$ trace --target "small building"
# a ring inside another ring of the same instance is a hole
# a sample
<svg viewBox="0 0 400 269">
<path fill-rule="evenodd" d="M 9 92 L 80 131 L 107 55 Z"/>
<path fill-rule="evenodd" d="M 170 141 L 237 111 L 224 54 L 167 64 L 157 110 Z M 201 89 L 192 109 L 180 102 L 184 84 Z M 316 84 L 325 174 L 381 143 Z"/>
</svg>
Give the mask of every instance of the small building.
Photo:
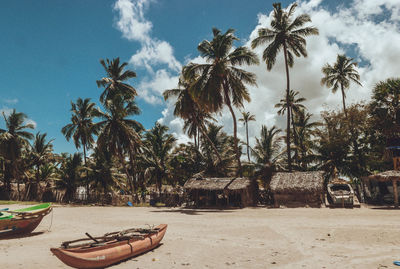
<svg viewBox="0 0 400 269">
<path fill-rule="evenodd" d="M 242 178 L 231 177 L 227 178 L 194 178 L 190 179 L 185 183 L 184 188 L 189 200 L 197 207 L 244 207 L 256 205 L 256 196 L 257 190 L 255 182 L 254 182 L 248 178 Z"/>
<path fill-rule="evenodd" d="M 400 193 L 398 181 L 400 181 L 400 171 L 394 170 L 387 171 L 371 175 L 367 177 L 362 178 L 362 184 L 365 198 L 367 203 L 376 203 L 380 204 L 387 203 L 394 203 L 394 206 L 397 208 L 399 204 L 399 195 Z"/>
<path fill-rule="evenodd" d="M 310 172 L 294 172 L 290 173 L 286 172 L 279 172 L 273 175 L 270 185 L 271 190 L 273 194 L 274 202 L 275 206 L 278 207 L 282 205 L 290 207 L 300 207 L 304 206 L 319 207 L 324 203 L 324 182 L 323 171 L 314 171 Z"/>
</svg>

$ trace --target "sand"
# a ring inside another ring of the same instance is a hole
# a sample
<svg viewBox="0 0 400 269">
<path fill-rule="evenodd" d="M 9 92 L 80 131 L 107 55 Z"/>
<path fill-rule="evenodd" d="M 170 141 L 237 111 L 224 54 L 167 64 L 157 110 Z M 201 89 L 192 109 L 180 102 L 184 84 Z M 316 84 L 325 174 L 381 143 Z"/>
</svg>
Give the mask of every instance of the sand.
<svg viewBox="0 0 400 269">
<path fill-rule="evenodd" d="M 29 237 L 0 240 L 0 254 L 1 268 L 27 268 L 31 269 L 54 268 L 69 268 L 49 252 L 50 247 L 58 246 L 63 241 L 81 238 L 86 231 L 95 236 L 109 232 L 149 224 L 167 223 L 169 227 L 160 247 L 150 252 L 119 264 L 110 268 L 269 268 L 395 268 L 392 261 L 400 259 L 400 242 L 399 237 L 400 211 L 365 208 L 357 209 L 318 209 L 308 208 L 286 209 L 250 208 L 234 210 L 195 210 L 175 208 L 83 207 L 54 207 L 53 218 L 49 214 Z M 18 206 L 9 206 L 12 210 Z"/>
</svg>

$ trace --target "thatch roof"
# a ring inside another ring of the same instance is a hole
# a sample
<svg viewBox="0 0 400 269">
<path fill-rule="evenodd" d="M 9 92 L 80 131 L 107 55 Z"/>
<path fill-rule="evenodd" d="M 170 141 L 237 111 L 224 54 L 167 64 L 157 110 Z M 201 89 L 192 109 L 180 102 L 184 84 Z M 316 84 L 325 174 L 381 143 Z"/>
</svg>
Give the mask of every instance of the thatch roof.
<svg viewBox="0 0 400 269">
<path fill-rule="evenodd" d="M 394 170 L 391 170 L 387 171 L 372 175 L 368 176 L 369 179 L 372 179 L 380 181 L 391 181 L 395 179 L 400 180 L 400 171 Z"/>
<path fill-rule="evenodd" d="M 243 189 L 250 185 L 251 183 L 250 179 L 246 178 L 241 178 L 230 177 L 226 178 L 193 178 L 188 180 L 184 185 L 184 189 L 197 190 L 226 190 L 224 189 L 232 190 L 236 190 Z"/>
<path fill-rule="evenodd" d="M 281 172 L 277 173 L 272 177 L 270 185 L 271 189 L 274 193 L 283 193 L 292 194 L 301 192 L 302 193 L 317 193 L 323 191 L 324 184 L 323 171 L 314 171 L 312 172 L 292 172 L 294 173 Z"/>
</svg>

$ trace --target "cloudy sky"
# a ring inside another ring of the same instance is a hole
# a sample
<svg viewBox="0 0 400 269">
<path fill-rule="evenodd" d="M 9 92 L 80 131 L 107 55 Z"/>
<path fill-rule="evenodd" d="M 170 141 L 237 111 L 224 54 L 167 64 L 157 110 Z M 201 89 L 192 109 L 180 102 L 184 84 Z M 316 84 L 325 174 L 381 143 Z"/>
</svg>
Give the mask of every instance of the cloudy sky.
<svg viewBox="0 0 400 269">
<path fill-rule="evenodd" d="M 56 152 L 75 151 L 73 144 L 65 141 L 59 129 L 70 121 L 70 102 L 79 98 L 90 98 L 97 103 L 101 89 L 97 88 L 95 81 L 105 75 L 98 59 L 119 57 L 129 63 L 129 68 L 137 72 L 138 77 L 129 81 L 139 91 L 138 103 L 143 112 L 137 119 L 149 129 L 157 120 L 169 126 L 171 131 L 183 142 L 187 139 L 181 130 L 182 122 L 172 116 L 173 102 L 165 104 L 161 95 L 164 90 L 175 87 L 182 66 L 190 62 L 201 62 L 196 47 L 203 40 L 212 38 L 211 27 L 217 27 L 223 32 L 232 27 L 240 39 L 234 46 L 249 46 L 252 39 L 256 37 L 258 28 L 270 26 L 272 1 L 254 0 L 245 5 L 240 0 L 198 1 L 167 0 L 63 1 L 5 1 L 0 12 L 0 30 L 2 37 L 0 44 L 0 74 L 2 83 L 0 87 L 0 110 L 7 113 L 14 108 L 27 114 L 31 123 L 35 123 L 36 131 L 47 132 L 54 141 Z M 391 77 L 399 76 L 400 64 L 400 2 L 396 0 L 359 0 L 339 1 L 305 0 L 298 2 L 297 15 L 307 12 L 311 17 L 313 26 L 319 29 L 320 35 L 307 38 L 308 58 L 296 58 L 294 67 L 290 70 L 291 87 L 307 99 L 306 106 L 317 117 L 322 109 L 341 109 L 341 96 L 320 85 L 321 67 L 325 64 L 334 62 L 338 53 L 344 53 L 358 61 L 363 88 L 353 84 L 347 92 L 347 104 L 362 100 L 369 101 L 372 87 L 379 81 Z M 249 87 L 252 100 L 250 104 L 245 104 L 244 110 L 256 115 L 256 122 L 250 122 L 250 138 L 259 135 L 261 125 L 284 127 L 284 119 L 277 116 L 274 106 L 283 96 L 286 82 L 282 54 L 279 54 L 275 65 L 271 71 L 267 71 L 265 64 L 243 68 L 256 74 L 258 87 Z M 232 133 L 232 121 L 228 111 L 223 111 L 218 117 L 226 132 Z M 239 124 L 239 135 L 243 138 L 245 129 Z M 291 5 L 292 1 L 281 1 L 284 7 Z M 261 56 L 262 47 L 255 51 Z M 5 125 L 0 120 L 0 129 Z"/>
</svg>

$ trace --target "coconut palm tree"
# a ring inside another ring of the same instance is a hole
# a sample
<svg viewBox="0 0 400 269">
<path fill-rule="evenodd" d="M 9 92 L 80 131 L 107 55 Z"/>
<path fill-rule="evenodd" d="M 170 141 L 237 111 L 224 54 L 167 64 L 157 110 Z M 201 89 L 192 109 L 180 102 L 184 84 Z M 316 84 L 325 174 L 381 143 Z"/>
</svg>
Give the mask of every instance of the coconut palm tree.
<svg viewBox="0 0 400 269">
<path fill-rule="evenodd" d="M 104 112 L 97 108 L 94 111 L 94 115 L 100 118 L 100 122 L 96 123 L 95 126 L 99 133 L 97 143 L 98 147 L 103 151 L 107 151 L 118 158 L 126 174 L 128 181 L 134 180 L 132 179 L 125 162 L 125 155 L 127 153 L 132 163 L 134 159 L 134 155 L 138 152 L 141 142 L 140 132 L 143 130 L 143 126 L 138 122 L 128 117 L 140 114 L 140 110 L 134 101 L 125 101 L 121 95 L 116 95 L 113 100 L 108 101 L 104 106 L 106 112 Z M 132 190 L 132 196 L 136 190 Z"/>
<path fill-rule="evenodd" d="M 176 138 L 171 134 L 167 134 L 168 127 L 157 122 L 153 128 L 144 134 L 143 160 L 146 168 L 145 174 L 149 176 L 150 180 L 151 181 L 155 182 L 156 186 L 159 191 L 159 194 L 161 194 L 162 182 L 169 180 L 169 173 L 167 163 L 170 153 L 176 142 Z"/>
<path fill-rule="evenodd" d="M 100 96 L 100 100 L 103 104 L 109 100 L 111 100 L 117 95 L 122 95 L 126 99 L 133 100 L 137 93 L 135 88 L 128 84 L 123 82 L 135 77 L 136 77 L 136 72 L 129 70 L 123 70 L 127 65 L 126 61 L 120 65 L 120 61 L 119 57 L 112 60 L 107 59 L 105 60 L 101 59 L 100 63 L 104 68 L 108 77 L 104 77 L 101 79 L 96 81 L 99 88 L 100 87 L 104 87 L 104 90 Z"/>
<path fill-rule="evenodd" d="M 179 88 L 175 89 L 165 90 L 163 94 L 165 100 L 167 100 L 174 96 L 177 99 L 175 105 L 174 111 L 174 115 L 182 118 L 185 122 L 184 129 L 189 129 L 190 133 L 196 135 L 198 129 L 207 140 L 213 148 L 219 162 L 221 162 L 221 157 L 218 151 L 212 141 L 208 138 L 204 124 L 204 123 L 208 121 L 211 117 L 210 113 L 201 108 L 198 103 L 189 92 L 190 85 L 190 81 L 185 80 L 181 75 L 178 86 Z"/>
<path fill-rule="evenodd" d="M 110 152 L 100 149 L 102 148 L 96 147 L 88 166 L 89 176 L 95 187 L 99 187 L 102 189 L 104 196 L 112 187 L 116 187 L 123 188 L 122 175 L 118 171 L 114 158 Z"/>
<path fill-rule="evenodd" d="M 18 112 L 14 109 L 7 117 L 4 112 L 2 113 L 6 125 L 6 129 L 0 129 L 0 152 L 3 157 L 5 161 L 4 181 L 8 192 L 10 193 L 11 189 L 10 183 L 12 178 L 17 180 L 18 196 L 18 200 L 20 197 L 20 192 L 19 187 L 20 177 L 19 179 L 20 171 L 20 165 L 21 157 L 23 149 L 29 145 L 28 140 L 33 138 L 33 134 L 24 129 L 34 129 L 34 125 L 30 123 L 26 123 L 27 117 L 25 113 Z"/>
<path fill-rule="evenodd" d="M 297 91 L 290 90 L 289 97 L 289 103 L 286 98 L 282 99 L 281 99 L 279 103 L 274 106 L 277 108 L 279 108 L 278 113 L 278 115 L 284 115 L 285 113 L 288 109 L 289 107 L 289 112 L 291 116 L 291 122 L 293 133 L 293 139 L 295 146 L 294 151 L 295 151 L 294 155 L 294 159 L 297 164 L 299 160 L 298 149 L 298 136 L 296 132 L 295 123 L 294 118 L 299 114 L 301 110 L 305 109 L 305 106 L 301 103 L 305 101 L 306 101 L 306 99 L 302 97 L 297 97 L 300 93 Z"/>
<path fill-rule="evenodd" d="M 244 126 L 245 124 L 246 132 L 247 150 L 248 161 L 250 162 L 249 142 L 248 131 L 248 122 L 251 121 L 255 121 L 255 115 L 250 114 L 250 112 L 247 112 L 243 111 L 242 114 L 242 118 L 239 119 L 239 121 L 243 122 Z"/>
<path fill-rule="evenodd" d="M 293 16 L 297 3 L 293 3 L 287 10 L 283 10 L 280 3 L 274 3 L 273 6 L 274 7 L 273 16 L 271 23 L 271 28 L 260 28 L 258 31 L 258 36 L 252 42 L 252 47 L 253 49 L 261 45 L 268 43 L 268 45 L 263 52 L 263 59 L 267 65 L 267 69 L 271 70 L 275 63 L 278 52 L 283 49 L 286 73 L 286 100 L 289 104 L 290 83 L 289 74 L 289 67 L 292 67 L 294 63 L 294 55 L 298 57 L 302 56 L 307 57 L 306 44 L 305 37 L 319 34 L 318 29 L 314 27 L 302 27 L 307 23 L 312 21 L 309 15 L 305 14 L 300 15 L 295 18 Z M 290 110 L 287 114 L 287 132 L 286 136 L 288 164 L 289 171 L 291 171 L 290 134 Z"/>
<path fill-rule="evenodd" d="M 56 188 L 61 190 L 65 190 L 64 201 L 69 202 L 73 199 L 77 188 L 81 183 L 82 178 L 81 174 L 82 164 L 82 158 L 81 153 L 76 153 L 72 155 L 66 155 L 60 168 L 60 174 L 61 178 L 56 180 Z"/>
<path fill-rule="evenodd" d="M 39 189 L 39 185 L 41 178 L 41 169 L 43 165 L 47 164 L 52 156 L 53 147 L 52 143 L 54 139 L 46 141 L 47 134 L 38 132 L 35 136 L 35 138 L 29 152 L 30 158 L 33 165 L 35 169 L 35 173 L 36 183 L 33 185 L 37 187 L 32 189 L 31 181 L 25 191 L 25 199 L 28 200 L 35 199 L 36 194 Z"/>
<path fill-rule="evenodd" d="M 257 174 L 260 175 L 265 185 L 268 183 L 272 176 L 273 171 L 275 171 L 280 167 L 281 157 L 280 149 L 281 137 L 277 137 L 281 131 L 281 130 L 274 126 L 269 129 L 264 125 L 262 125 L 260 136 L 260 138 L 255 137 L 255 146 L 251 150 L 255 160 Z"/>
<path fill-rule="evenodd" d="M 230 168 L 235 159 L 234 142 L 231 136 L 229 136 L 224 132 L 222 130 L 223 126 L 219 126 L 215 124 L 211 123 L 208 127 L 207 131 L 207 135 L 220 153 L 222 161 L 217 163 L 211 158 L 211 154 L 213 150 L 210 143 L 202 136 L 202 142 L 200 150 L 202 162 L 204 168 L 201 172 L 204 176 L 219 177 L 225 177 L 232 173 Z"/>
<path fill-rule="evenodd" d="M 78 149 L 82 146 L 83 148 L 84 162 L 86 166 L 87 159 L 87 150 L 93 146 L 94 140 L 93 136 L 95 133 L 93 119 L 93 114 L 95 103 L 90 102 L 90 98 L 82 99 L 78 97 L 76 103 L 71 102 L 71 110 L 72 114 L 70 123 L 63 127 L 61 131 L 68 141 L 72 138 L 74 142 L 76 148 Z"/>
<path fill-rule="evenodd" d="M 357 63 L 353 62 L 353 58 L 348 58 L 344 55 L 337 55 L 337 59 L 333 66 L 326 64 L 322 69 L 324 76 L 321 80 L 321 84 L 333 89 L 331 90 L 334 94 L 340 88 L 342 95 L 343 109 L 347 118 L 347 114 L 345 102 L 346 95 L 345 93 L 345 89 L 348 89 L 351 81 L 361 86 L 360 77 L 355 67 L 357 67 Z"/>
<path fill-rule="evenodd" d="M 299 166 L 301 170 L 306 171 L 308 168 L 308 164 L 314 160 L 315 155 L 313 151 L 314 141 L 313 143 L 313 138 L 316 134 L 316 127 L 322 125 L 318 122 L 312 122 L 311 120 L 312 114 L 308 113 L 305 109 L 300 109 L 294 116 L 294 124 L 296 129 L 296 133 L 298 142 L 299 160 Z"/>
<path fill-rule="evenodd" d="M 84 162 L 85 168 L 87 165 L 87 150 L 93 146 L 94 140 L 93 136 L 96 132 L 93 121 L 93 113 L 95 104 L 92 102 L 90 102 L 90 98 L 82 99 L 78 97 L 76 103 L 71 102 L 71 123 L 70 123 L 63 127 L 61 131 L 68 141 L 72 138 L 74 142 L 76 148 L 79 149 L 82 145 L 83 151 Z M 87 181 L 86 186 L 86 192 L 89 197 L 89 184 Z"/>
<path fill-rule="evenodd" d="M 248 65 L 259 63 L 257 56 L 246 47 L 240 47 L 233 49 L 233 42 L 239 39 L 233 35 L 235 30 L 229 29 L 224 35 L 217 29 L 213 27 L 213 38 L 211 41 L 205 40 L 200 43 L 198 47 L 199 54 L 208 62 L 205 64 L 199 64 L 191 63 L 183 69 L 183 74 L 185 78 L 191 79 L 195 80 L 190 90 L 202 106 L 210 112 L 217 112 L 221 110 L 225 104 L 228 107 L 233 119 L 233 132 L 236 157 L 238 168 L 237 174 L 241 175 L 242 173 L 239 149 L 237 135 L 237 123 L 235 114 L 232 107 L 243 107 L 243 101 L 250 102 L 250 95 L 244 84 L 252 85 L 256 85 L 256 79 L 255 74 L 248 72 L 237 67 L 245 64 Z"/>
</svg>

